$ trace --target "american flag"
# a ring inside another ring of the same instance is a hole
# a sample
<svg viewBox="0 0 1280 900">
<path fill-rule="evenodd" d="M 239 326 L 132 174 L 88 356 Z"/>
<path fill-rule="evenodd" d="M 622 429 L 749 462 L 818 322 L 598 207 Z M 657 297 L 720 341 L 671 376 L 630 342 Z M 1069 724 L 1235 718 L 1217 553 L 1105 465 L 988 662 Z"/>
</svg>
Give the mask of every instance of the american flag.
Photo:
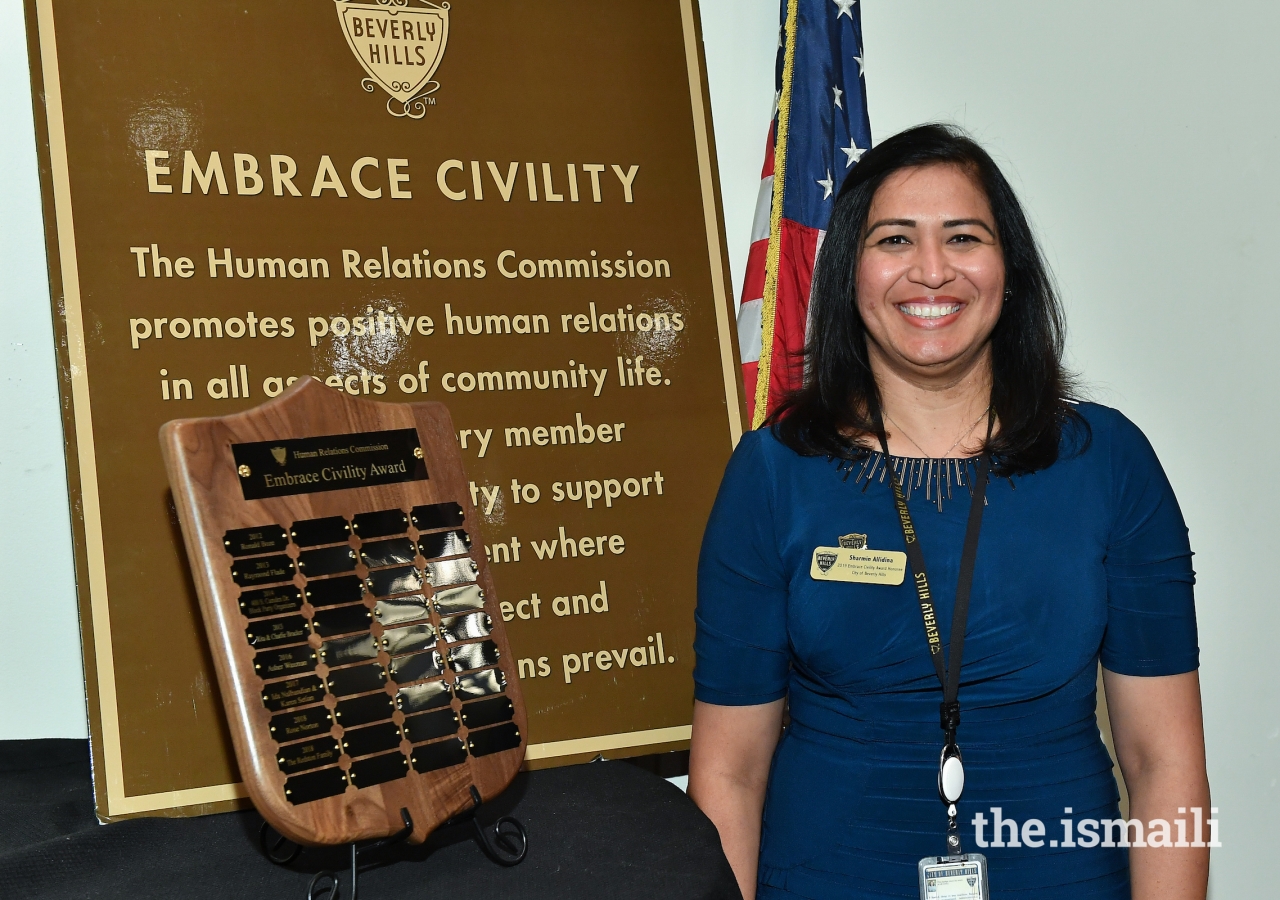
<svg viewBox="0 0 1280 900">
<path fill-rule="evenodd" d="M 758 427 L 787 391 L 800 385 L 813 267 L 836 197 L 847 174 L 871 144 L 863 71 L 862 30 L 857 0 L 782 0 L 775 82 L 774 114 L 769 133 L 738 320 L 746 395 L 754 427 Z"/>
</svg>

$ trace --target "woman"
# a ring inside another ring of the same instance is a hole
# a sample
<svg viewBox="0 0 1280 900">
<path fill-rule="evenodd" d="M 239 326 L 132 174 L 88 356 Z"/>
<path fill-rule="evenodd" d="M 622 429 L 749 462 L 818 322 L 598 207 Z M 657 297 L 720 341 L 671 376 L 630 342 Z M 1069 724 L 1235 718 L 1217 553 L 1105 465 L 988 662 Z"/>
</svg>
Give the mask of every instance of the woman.
<svg viewBox="0 0 1280 900">
<path fill-rule="evenodd" d="M 1190 550 L 1178 505 L 1152 449 L 1137 428 L 1113 409 L 1071 401 L 1062 363 L 1061 308 L 1025 217 L 1008 183 L 986 152 L 956 129 L 930 124 L 899 134 L 866 154 L 841 189 L 815 273 L 807 383 L 780 408 L 766 428 L 744 436 L 727 469 L 704 539 L 699 571 L 696 687 L 689 792 L 716 825 L 746 899 L 920 897 L 919 863 L 957 849 L 986 855 L 992 897 L 1204 900 L 1209 850 L 1165 845 L 1153 820 L 1187 821 L 1187 842 L 1195 838 L 1192 807 L 1209 817 Z M 1118 793 L 1094 714 L 1099 658 L 1132 819 L 1140 819 L 1156 846 L 1119 847 Z M 939 795 L 942 757 L 950 757 L 946 788 L 955 816 Z"/>
</svg>

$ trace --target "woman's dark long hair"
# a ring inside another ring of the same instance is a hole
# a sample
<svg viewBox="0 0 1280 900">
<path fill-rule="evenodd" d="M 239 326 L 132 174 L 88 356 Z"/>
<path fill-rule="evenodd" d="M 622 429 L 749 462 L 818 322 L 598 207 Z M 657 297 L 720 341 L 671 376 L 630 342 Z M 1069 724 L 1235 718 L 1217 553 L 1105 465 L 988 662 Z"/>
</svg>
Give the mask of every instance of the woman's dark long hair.
<svg viewBox="0 0 1280 900">
<path fill-rule="evenodd" d="M 767 422 L 784 444 L 801 454 L 847 458 L 864 452 L 856 437 L 880 437 L 881 396 L 869 360 L 866 329 L 857 307 L 856 272 L 874 194 L 890 174 L 902 169 L 937 164 L 957 165 L 971 174 L 989 199 L 1004 259 L 1006 293 L 1001 314 L 991 336 L 992 404 L 1001 426 L 987 450 L 995 456 L 998 472 L 1004 476 L 1048 468 L 1058 457 L 1063 426 L 1070 422 L 1080 425 L 1087 443 L 1087 426 L 1068 401 L 1072 381 L 1062 365 L 1064 326 L 1061 304 L 1026 217 L 1012 189 L 989 154 L 957 127 L 928 123 L 897 134 L 866 153 L 852 171 L 839 192 L 815 268 L 805 360 L 807 373 L 804 385 L 782 402 Z"/>
</svg>

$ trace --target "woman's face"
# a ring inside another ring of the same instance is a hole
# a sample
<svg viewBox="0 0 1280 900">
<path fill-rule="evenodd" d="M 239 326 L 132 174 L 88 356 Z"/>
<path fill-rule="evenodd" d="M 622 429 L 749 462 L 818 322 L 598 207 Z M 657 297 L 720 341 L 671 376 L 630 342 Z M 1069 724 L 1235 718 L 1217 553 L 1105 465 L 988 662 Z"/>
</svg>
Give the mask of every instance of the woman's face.
<svg viewBox="0 0 1280 900">
<path fill-rule="evenodd" d="M 874 195 L 857 270 L 857 294 L 859 310 L 871 342 L 870 352 L 907 377 L 944 377 L 962 375 L 982 355 L 1001 312 L 1005 275 L 1003 255 L 990 205 L 984 192 L 964 169 L 947 163 L 900 170 L 889 176 Z"/>
</svg>

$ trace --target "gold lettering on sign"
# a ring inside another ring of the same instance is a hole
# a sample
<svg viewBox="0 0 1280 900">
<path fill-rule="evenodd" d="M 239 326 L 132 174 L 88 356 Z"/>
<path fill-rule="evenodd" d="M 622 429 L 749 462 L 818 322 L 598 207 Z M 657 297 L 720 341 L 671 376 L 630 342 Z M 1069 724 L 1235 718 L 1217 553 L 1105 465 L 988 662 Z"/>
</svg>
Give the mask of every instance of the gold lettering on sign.
<svg viewBox="0 0 1280 900">
<path fill-rule="evenodd" d="M 364 90 L 372 94 L 379 86 L 388 93 L 387 110 L 393 116 L 421 119 L 436 100 L 431 95 L 441 86 L 431 78 L 442 59 L 448 36 L 450 3 L 437 5 L 421 0 L 422 5 L 415 5 L 409 0 L 381 0 L 377 3 L 356 3 L 349 0 L 335 0 L 339 20 L 350 48 L 369 76 L 360 81 Z"/>
</svg>

